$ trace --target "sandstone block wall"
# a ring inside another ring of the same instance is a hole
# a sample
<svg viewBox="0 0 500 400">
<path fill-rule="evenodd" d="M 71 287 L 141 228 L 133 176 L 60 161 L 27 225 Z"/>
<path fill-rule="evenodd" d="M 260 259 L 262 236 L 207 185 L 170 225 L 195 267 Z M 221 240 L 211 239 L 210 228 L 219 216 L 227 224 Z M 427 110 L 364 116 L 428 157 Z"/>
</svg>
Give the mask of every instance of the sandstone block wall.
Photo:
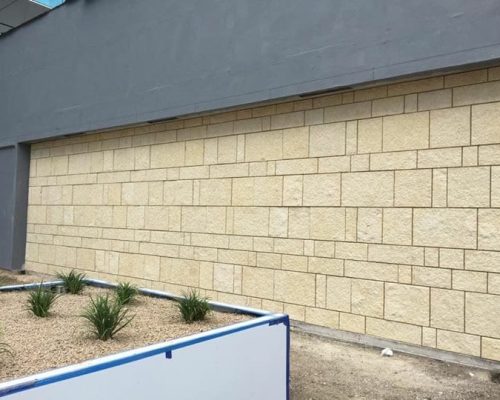
<svg viewBox="0 0 500 400">
<path fill-rule="evenodd" d="M 213 299 L 287 312 L 296 320 L 500 361 L 500 67 L 398 83 L 308 99 L 63 139 L 33 145 L 30 184 L 27 268 L 48 273 L 75 267 L 99 278 L 131 280 L 141 285 L 177 292 L 196 286 Z"/>
</svg>

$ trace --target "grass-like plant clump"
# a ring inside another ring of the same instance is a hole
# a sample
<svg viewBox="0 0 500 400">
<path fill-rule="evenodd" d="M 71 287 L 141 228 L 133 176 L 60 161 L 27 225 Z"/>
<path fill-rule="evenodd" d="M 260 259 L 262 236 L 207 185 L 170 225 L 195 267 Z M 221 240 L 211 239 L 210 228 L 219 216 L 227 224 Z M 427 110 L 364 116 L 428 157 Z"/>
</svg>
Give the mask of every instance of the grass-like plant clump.
<svg viewBox="0 0 500 400">
<path fill-rule="evenodd" d="M 50 290 L 44 287 L 40 284 L 37 288 L 29 293 L 28 302 L 28 310 L 32 312 L 35 316 L 42 317 L 46 317 L 49 315 L 50 309 L 56 300 L 58 295 Z"/>
<path fill-rule="evenodd" d="M 2 356 L 4 354 L 12 355 L 12 352 L 10 347 L 7 343 L 1 342 L 0 343 L 0 356 Z M 1 330 L 0 332 L 0 337 L 1 335 Z"/>
<path fill-rule="evenodd" d="M 85 281 L 86 275 L 83 273 L 78 273 L 72 270 L 68 273 L 58 273 L 57 276 L 58 279 L 62 280 L 65 291 L 71 294 L 77 294 L 81 293 L 84 288 L 86 284 Z"/>
<path fill-rule="evenodd" d="M 108 295 L 100 295 L 95 298 L 91 298 L 91 302 L 83 314 L 82 317 L 89 321 L 92 327 L 92 331 L 98 339 L 105 341 L 110 339 L 129 324 L 132 320 L 134 316 L 128 316 L 128 310 L 118 301 L 111 300 Z"/>
<path fill-rule="evenodd" d="M 116 296 L 116 300 L 123 305 L 125 305 L 131 303 L 138 294 L 138 290 L 136 286 L 131 284 L 127 282 L 123 283 L 121 283 L 117 286 L 115 290 Z"/>
<path fill-rule="evenodd" d="M 200 296 L 196 290 L 191 290 L 190 292 L 185 294 L 183 298 L 179 302 L 178 307 L 181 313 L 182 317 L 186 323 L 191 323 L 195 321 L 199 321 L 204 320 L 207 314 L 211 310 L 207 299 Z"/>
</svg>

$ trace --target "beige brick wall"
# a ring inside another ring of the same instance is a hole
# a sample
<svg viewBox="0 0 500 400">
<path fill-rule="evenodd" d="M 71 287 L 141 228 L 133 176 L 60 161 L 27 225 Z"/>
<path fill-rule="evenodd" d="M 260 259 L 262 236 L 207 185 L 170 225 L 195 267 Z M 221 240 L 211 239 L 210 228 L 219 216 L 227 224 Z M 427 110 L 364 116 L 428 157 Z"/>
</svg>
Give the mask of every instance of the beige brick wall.
<svg viewBox="0 0 500 400">
<path fill-rule="evenodd" d="M 196 286 L 213 299 L 286 312 L 297 320 L 500 361 L 500 71 L 497 67 L 252 108 L 40 143 L 32 146 L 27 255 L 27 268 L 48 273 L 76 267 L 98 278 L 131 280 L 144 286 L 178 292 Z"/>
</svg>

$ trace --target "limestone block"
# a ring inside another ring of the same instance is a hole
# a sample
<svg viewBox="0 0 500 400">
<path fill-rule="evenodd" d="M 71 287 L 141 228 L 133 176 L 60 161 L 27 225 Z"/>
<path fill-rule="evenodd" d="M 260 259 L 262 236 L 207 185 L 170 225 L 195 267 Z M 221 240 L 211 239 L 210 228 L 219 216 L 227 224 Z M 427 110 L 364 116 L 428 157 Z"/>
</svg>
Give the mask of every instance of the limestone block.
<svg viewBox="0 0 500 400">
<path fill-rule="evenodd" d="M 344 271 L 343 266 L 343 261 L 341 260 L 329 258 L 309 257 L 308 267 L 308 271 L 312 273 L 316 273 L 321 274 L 342 276 Z"/>
<path fill-rule="evenodd" d="M 231 205 L 231 179 L 209 179 L 207 180 L 200 180 L 200 205 Z M 187 199 L 189 195 L 188 194 L 184 197 Z M 173 194 L 176 192 L 172 190 Z"/>
<path fill-rule="evenodd" d="M 122 183 L 122 205 L 147 205 L 148 203 L 149 190 L 147 182 L 135 182 L 131 183 Z M 75 198 L 75 192 L 74 195 Z"/>
<path fill-rule="evenodd" d="M 304 111 L 298 111 L 296 112 L 273 115 L 271 117 L 271 129 L 279 129 L 295 127 L 304 125 Z"/>
<path fill-rule="evenodd" d="M 282 269 L 287 270 L 303 272 L 307 272 L 308 268 L 308 260 L 306 256 L 288 255 L 284 254 L 282 257 Z"/>
<path fill-rule="evenodd" d="M 500 318 L 497 317 L 500 315 L 500 300 L 498 296 L 489 294 L 471 293 L 466 293 L 465 322 L 465 330 L 467 333 L 476 334 L 484 336 L 488 336 L 494 338 L 500 338 Z"/>
<path fill-rule="evenodd" d="M 471 142 L 473 145 L 482 144 L 496 144 L 500 143 L 500 102 L 493 103 L 478 105 L 472 107 L 472 138 Z M 500 81 L 494 83 L 498 89 L 496 95 L 496 100 L 500 100 Z"/>
<path fill-rule="evenodd" d="M 385 245 L 369 244 L 368 257 L 369 261 L 400 264 L 419 265 L 424 265 L 424 248 L 405 246 Z"/>
<path fill-rule="evenodd" d="M 483 337 L 482 340 L 481 356 L 485 358 L 491 359 L 493 360 L 500 361 L 500 340 L 496 339 L 489 338 Z"/>
<path fill-rule="evenodd" d="M 369 118 L 371 115 L 371 102 L 367 101 L 368 102 L 361 102 L 357 103 L 334 106 L 325 108 L 324 113 L 324 118 L 325 122 L 335 122 L 342 121 L 355 120 L 363 118 Z"/>
<path fill-rule="evenodd" d="M 500 82 L 488 82 L 470 85 L 454 88 L 453 93 L 453 102 L 454 106 L 483 103 L 491 102 L 500 100 Z"/>
<path fill-rule="evenodd" d="M 155 168 L 174 167 L 183 166 L 185 159 L 185 142 L 175 142 L 173 143 L 169 143 L 151 146 L 151 168 Z"/>
<path fill-rule="evenodd" d="M 295 175 L 293 176 L 285 176 L 283 179 L 283 206 L 302 206 L 303 181 L 303 177 L 300 175 Z"/>
<path fill-rule="evenodd" d="M 421 345 L 422 331 L 421 327 L 413 325 L 368 317 L 366 320 L 366 334 L 388 339 L 400 341 L 413 344 Z"/>
<path fill-rule="evenodd" d="M 383 243 L 387 244 L 406 245 L 411 245 L 412 237 L 412 209 L 408 208 L 386 208 L 383 212 Z"/>
<path fill-rule="evenodd" d="M 470 107 L 458 107 L 456 108 L 450 108 L 442 110 L 431 111 L 430 118 L 430 147 L 441 147 L 466 146 L 470 144 L 471 137 L 470 124 Z"/>
<path fill-rule="evenodd" d="M 471 335 L 443 330 L 437 330 L 437 348 L 443 350 L 476 356 L 480 356 L 480 337 Z"/>
<path fill-rule="evenodd" d="M 73 195 L 72 197 L 74 205 L 97 205 L 102 204 L 103 200 L 103 185 L 96 184 L 92 185 L 77 185 L 73 186 Z"/>
<path fill-rule="evenodd" d="M 297 304 L 314 306 L 315 302 L 315 279 L 314 275 L 299 272 L 283 271 L 275 271 L 274 275 L 275 279 L 274 296 L 275 300 Z"/>
<path fill-rule="evenodd" d="M 402 114 L 404 110 L 404 96 L 399 96 L 395 97 L 391 97 L 378 99 L 372 102 L 372 116 L 374 117 L 397 114 Z"/>
<path fill-rule="evenodd" d="M 486 69 L 477 70 L 464 72 L 463 72 L 445 76 L 445 87 L 451 87 L 462 86 L 485 82 L 488 80 L 488 74 Z"/>
<path fill-rule="evenodd" d="M 488 207 L 490 203 L 490 171 L 489 167 L 469 167 L 467 168 L 452 168 L 448 170 L 448 207 Z"/>
<path fill-rule="evenodd" d="M 345 123 L 335 123 L 331 124 L 327 124 L 311 126 L 310 129 L 309 157 L 315 157 L 340 155 L 345 154 L 345 143 L 346 127 Z"/>
<path fill-rule="evenodd" d="M 342 179 L 342 206 L 348 206 L 384 207 L 391 207 L 393 204 L 393 194 L 394 176 L 392 172 L 359 172 L 343 174 Z"/>
<path fill-rule="evenodd" d="M 423 246 L 433 246 L 457 248 L 475 248 L 477 229 L 476 222 L 477 218 L 476 214 L 476 210 L 470 209 L 414 209 L 414 220 L 413 235 L 414 245 Z"/>
<path fill-rule="evenodd" d="M 341 259 L 366 260 L 368 256 L 368 248 L 367 244 L 360 243 L 344 242 L 335 242 L 335 257 Z"/>
<path fill-rule="evenodd" d="M 367 119 L 358 121 L 358 153 L 374 153 L 382 151 L 382 118 L 375 118 L 371 119 Z"/>
<path fill-rule="evenodd" d="M 410 171 L 396 171 L 395 176 L 395 206 L 420 207 L 430 207 L 432 200 L 432 170 L 412 170 Z"/>
<path fill-rule="evenodd" d="M 349 312 L 351 311 L 351 279 L 347 278 L 328 276 L 327 279 L 327 308 L 330 309 Z"/>
<path fill-rule="evenodd" d="M 341 312 L 339 320 L 339 329 L 351 332 L 360 333 L 365 333 L 365 317 L 363 316 Z"/>
<path fill-rule="evenodd" d="M 163 258 L 162 256 L 160 266 L 160 281 L 175 284 L 191 287 L 198 287 L 199 283 L 200 269 L 200 261 L 175 258 Z"/>
<path fill-rule="evenodd" d="M 288 208 L 271 208 L 269 215 L 269 235 L 277 237 L 287 237 L 288 231 Z"/>
<path fill-rule="evenodd" d="M 200 165 L 204 163 L 204 140 L 192 140 L 185 142 L 185 165 Z"/>
<path fill-rule="evenodd" d="M 226 211 L 224 207 L 182 207 L 182 230 L 189 232 L 212 233 L 225 233 Z"/>
<path fill-rule="evenodd" d="M 204 289 L 213 289 L 213 263 L 211 262 L 201 262 L 200 265 L 200 277 L 199 279 L 200 283 L 200 287 Z"/>
<path fill-rule="evenodd" d="M 487 292 L 487 285 L 488 281 L 487 277 L 487 273 L 483 272 L 475 272 L 471 271 L 455 270 L 453 273 L 453 289 L 468 291 L 481 292 Z"/>
<path fill-rule="evenodd" d="M 429 145 L 429 112 L 421 112 L 419 113 L 406 114 L 384 117 L 383 126 L 383 151 L 413 150 L 427 148 Z"/>
<path fill-rule="evenodd" d="M 500 209 L 478 209 L 479 216 L 478 231 L 478 248 L 485 250 L 500 250 Z"/>
<path fill-rule="evenodd" d="M 326 240 L 345 240 L 345 210 L 342 208 L 310 208 L 310 221 L 309 230 L 311 239 Z"/>
<path fill-rule="evenodd" d="M 381 281 L 398 282 L 398 265 L 381 263 L 366 262 L 362 261 L 346 260 L 345 263 L 345 276 L 349 277 Z"/>
<path fill-rule="evenodd" d="M 425 92 L 439 89 L 443 88 L 444 83 L 442 76 L 434 77 L 397 83 L 388 86 L 388 95 L 392 96 L 413 93 Z"/>
<path fill-rule="evenodd" d="M 114 156 L 113 169 L 114 171 L 133 170 L 134 168 L 134 161 L 135 155 L 134 157 L 135 148 L 126 148 L 114 150 Z"/>
<path fill-rule="evenodd" d="M 491 172 L 492 176 L 491 187 L 491 207 L 493 207 L 500 208 L 500 166 L 498 167 L 492 167 Z"/>
<path fill-rule="evenodd" d="M 282 203 L 282 199 L 283 177 L 257 177 L 233 179 L 232 192 L 232 204 L 236 206 L 280 206 Z"/>
<path fill-rule="evenodd" d="M 247 235 L 264 236 L 268 236 L 269 220 L 269 209 L 261 207 L 234 207 L 234 234 Z"/>
<path fill-rule="evenodd" d="M 432 149 L 428 150 L 418 150 L 418 168 L 435 168 L 454 167 L 458 167 L 462 165 L 462 153 L 461 148 L 456 147 L 454 148 Z"/>
<path fill-rule="evenodd" d="M 237 161 L 237 136 L 233 135 L 234 136 L 218 137 L 218 154 L 217 159 L 218 163 L 233 163 Z"/>
<path fill-rule="evenodd" d="M 283 158 L 303 158 L 308 157 L 309 149 L 309 127 L 302 127 L 298 128 L 285 129 L 283 132 Z"/>
<path fill-rule="evenodd" d="M 441 109 L 439 108 L 447 108 L 452 106 L 452 89 L 443 89 L 434 91 L 419 93 L 418 96 L 418 111 Z"/>
<path fill-rule="evenodd" d="M 413 269 L 413 284 L 441 288 L 451 288 L 451 272 L 449 269 L 433 268 L 414 266 Z"/>
<path fill-rule="evenodd" d="M 453 290 L 431 289 L 431 326 L 439 328 L 463 332 L 464 330 L 464 307 L 465 297 L 463 292 Z"/>
<path fill-rule="evenodd" d="M 334 311 L 327 310 L 316 308 L 312 308 L 308 307 L 306 310 L 306 314 L 305 321 L 311 324 L 333 328 L 338 328 L 339 324 L 339 313 Z"/>
<path fill-rule="evenodd" d="M 352 296 L 352 313 L 382 318 L 384 313 L 384 286 L 383 282 L 378 282 L 367 280 L 354 279 L 351 286 Z"/>
<path fill-rule="evenodd" d="M 308 174 L 312 174 L 318 172 L 318 160 L 313 158 L 305 158 L 303 159 L 298 159 L 278 161 L 276 163 L 276 174 L 279 175 Z"/>
<path fill-rule="evenodd" d="M 305 175 L 303 178 L 303 206 L 340 206 L 340 174 L 321 174 L 319 175 Z"/>
<path fill-rule="evenodd" d="M 382 208 L 358 208 L 358 216 L 357 231 L 358 241 L 363 242 L 380 243 L 382 240 Z"/>
<path fill-rule="evenodd" d="M 433 169 L 432 188 L 432 203 L 433 207 L 447 207 L 447 169 Z"/>
<path fill-rule="evenodd" d="M 380 153 L 370 154 L 370 170 L 385 170 L 408 169 L 415 169 L 417 166 L 417 151 L 398 151 L 400 152 Z"/>
<path fill-rule="evenodd" d="M 324 157 L 319 159 L 318 170 L 319 173 L 334 172 L 343 172 L 350 171 L 350 156 L 337 156 L 335 157 Z"/>
<path fill-rule="evenodd" d="M 214 290 L 225 292 L 230 292 L 231 294 L 234 290 L 234 269 L 233 265 L 223 264 L 217 263 L 214 264 L 213 277 L 213 282 Z"/>
<path fill-rule="evenodd" d="M 271 132 L 266 132 L 249 134 L 246 136 L 245 153 L 245 161 L 260 161 L 281 159 L 283 156 L 283 135 L 282 131 L 275 131 Z"/>
<path fill-rule="evenodd" d="M 429 288 L 391 283 L 385 284 L 385 318 L 391 320 L 420 325 L 429 326 Z"/>
<path fill-rule="evenodd" d="M 165 181 L 163 188 L 163 204 L 168 205 L 193 205 L 193 181 Z"/>
</svg>

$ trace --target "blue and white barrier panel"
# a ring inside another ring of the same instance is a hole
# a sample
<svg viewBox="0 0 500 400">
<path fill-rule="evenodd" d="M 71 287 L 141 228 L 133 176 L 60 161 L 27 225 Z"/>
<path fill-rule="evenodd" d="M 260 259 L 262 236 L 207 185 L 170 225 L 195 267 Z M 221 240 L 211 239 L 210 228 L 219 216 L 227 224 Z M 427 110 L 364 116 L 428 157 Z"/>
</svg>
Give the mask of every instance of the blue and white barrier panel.
<svg viewBox="0 0 500 400">
<path fill-rule="evenodd" d="M 0 396 L 10 400 L 142 400 L 151 399 L 206 400 L 289 400 L 289 353 L 290 337 L 288 316 L 283 314 L 273 314 L 251 310 L 253 315 L 260 315 L 254 319 L 187 337 L 128 351 L 0 384 Z M 235 306 L 233 311 L 241 313 L 250 310 Z M 148 293 L 164 297 L 171 297 L 165 292 Z M 221 307 L 229 310 L 232 306 L 215 303 L 216 308 Z"/>
</svg>

